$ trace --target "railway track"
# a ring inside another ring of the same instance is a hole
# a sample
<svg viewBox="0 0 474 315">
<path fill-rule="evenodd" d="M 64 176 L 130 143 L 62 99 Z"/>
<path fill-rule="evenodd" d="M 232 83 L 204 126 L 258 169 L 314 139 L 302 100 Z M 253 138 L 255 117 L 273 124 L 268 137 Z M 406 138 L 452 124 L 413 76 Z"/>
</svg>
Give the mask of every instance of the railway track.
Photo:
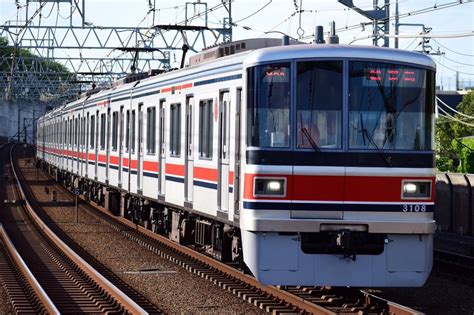
<svg viewBox="0 0 474 315">
<path fill-rule="evenodd" d="M 18 313 L 34 313 L 38 314 L 51 313 L 58 313 L 56 308 L 39 284 L 14 247 L 6 232 L 2 225 L 0 228 L 0 281 L 3 285 L 8 295 L 12 310 Z"/>
<path fill-rule="evenodd" d="M 433 255 L 434 263 L 434 272 L 444 277 L 452 278 L 456 280 L 470 285 L 474 285 L 474 257 L 463 255 L 456 253 L 448 251 L 438 249 L 434 249 Z"/>
<path fill-rule="evenodd" d="M 10 152 L 10 160 L 12 167 L 4 177 L 6 185 L 5 190 L 2 194 L 6 201 L 1 212 L 1 219 L 3 223 L 1 230 L 3 243 L 1 264 L 2 268 L 2 281 L 15 312 L 30 311 L 34 313 L 116 313 L 145 314 L 150 313 L 150 307 L 145 309 L 109 281 L 62 241 L 35 212 L 29 201 L 31 197 L 26 194 L 19 179 L 13 160 L 13 146 Z M 4 162 L 6 154 L 2 152 Z"/>
<path fill-rule="evenodd" d="M 87 211 L 98 217 L 118 232 L 155 253 L 212 282 L 268 312 L 276 314 L 283 313 L 332 314 L 340 313 L 349 314 L 369 313 L 374 314 L 416 314 L 416 311 L 356 289 L 309 287 L 293 287 L 279 288 L 271 286 L 263 286 L 253 278 L 232 267 L 217 261 L 190 248 L 182 246 L 160 235 L 154 233 L 124 218 L 116 217 L 103 208 L 91 203 Z M 68 191 L 67 189 L 58 184 L 54 184 L 54 189 Z"/>
</svg>

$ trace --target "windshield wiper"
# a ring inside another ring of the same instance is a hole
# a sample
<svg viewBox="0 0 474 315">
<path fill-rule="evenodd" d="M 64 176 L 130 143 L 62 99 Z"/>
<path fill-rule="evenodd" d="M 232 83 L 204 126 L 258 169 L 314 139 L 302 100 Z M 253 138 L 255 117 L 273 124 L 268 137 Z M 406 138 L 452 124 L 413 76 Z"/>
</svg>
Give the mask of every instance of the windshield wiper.
<svg viewBox="0 0 474 315">
<path fill-rule="evenodd" d="M 318 146 L 315 142 L 313 138 L 311 136 L 306 127 L 302 127 L 301 130 L 315 151 L 319 152 L 320 150 Z"/>
<path fill-rule="evenodd" d="M 391 157 L 386 157 L 383 149 L 379 147 L 367 130 L 368 129 L 362 128 L 361 132 L 365 140 L 365 136 L 369 141 L 369 143 L 373 145 L 376 149 L 379 154 L 385 162 L 386 162 L 387 166 L 391 167 L 393 166 L 391 162 Z"/>
<path fill-rule="evenodd" d="M 366 143 L 365 131 L 364 133 L 363 130 L 365 130 L 363 120 L 362 113 L 360 113 L 360 120 L 362 131 L 363 143 L 365 147 Z"/>
</svg>

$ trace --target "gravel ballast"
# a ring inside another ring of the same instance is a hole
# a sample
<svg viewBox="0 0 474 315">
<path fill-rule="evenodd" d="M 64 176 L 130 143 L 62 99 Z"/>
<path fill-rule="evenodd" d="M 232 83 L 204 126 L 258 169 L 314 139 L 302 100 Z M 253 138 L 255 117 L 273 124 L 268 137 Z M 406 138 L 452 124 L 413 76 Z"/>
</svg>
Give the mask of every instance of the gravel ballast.
<svg viewBox="0 0 474 315">
<path fill-rule="evenodd" d="M 43 208 L 55 223 L 72 239 L 104 265 L 166 313 L 221 314 L 259 314 L 266 312 L 224 290 L 211 282 L 187 271 L 181 267 L 130 240 L 85 210 L 85 205 L 80 204 L 77 216 L 73 202 L 74 198 L 69 194 L 63 192 L 59 189 L 50 188 L 49 195 L 44 192 L 44 185 L 39 184 L 31 187 L 40 202 L 51 202 L 52 190 L 57 190 L 57 200 L 62 204 L 69 202 L 68 206 L 55 207 L 47 206 Z M 24 171 L 25 177 L 33 179 L 34 171 Z M 40 175 L 40 180 L 45 180 L 44 175 Z"/>
</svg>

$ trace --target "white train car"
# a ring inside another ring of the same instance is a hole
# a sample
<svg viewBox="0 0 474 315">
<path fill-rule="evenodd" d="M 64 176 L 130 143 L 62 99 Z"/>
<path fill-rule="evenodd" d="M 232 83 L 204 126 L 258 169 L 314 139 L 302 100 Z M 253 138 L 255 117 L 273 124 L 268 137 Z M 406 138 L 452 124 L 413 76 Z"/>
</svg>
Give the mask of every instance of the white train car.
<svg viewBox="0 0 474 315">
<path fill-rule="evenodd" d="M 48 113 L 38 121 L 37 158 L 49 165 L 68 185 L 77 187 L 89 198 L 103 204 L 115 214 L 124 216 L 180 243 L 191 244 L 223 261 L 238 262 L 249 269 L 261 283 L 284 285 L 380 286 L 422 286 L 432 268 L 432 242 L 435 225 L 433 218 L 435 182 L 434 165 L 434 83 L 435 64 L 428 56 L 394 49 L 337 45 L 280 45 L 278 40 L 256 39 L 223 44 L 191 58 L 191 66 L 149 77 L 137 75 L 127 78 L 113 88 L 92 93 Z"/>
</svg>

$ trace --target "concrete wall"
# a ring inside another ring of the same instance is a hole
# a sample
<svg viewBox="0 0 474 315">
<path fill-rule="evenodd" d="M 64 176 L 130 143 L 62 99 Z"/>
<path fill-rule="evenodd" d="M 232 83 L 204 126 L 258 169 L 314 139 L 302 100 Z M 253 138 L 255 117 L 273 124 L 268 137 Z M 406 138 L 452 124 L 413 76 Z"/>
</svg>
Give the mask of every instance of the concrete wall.
<svg viewBox="0 0 474 315">
<path fill-rule="evenodd" d="M 20 137 L 20 141 L 23 141 L 25 137 L 24 130 L 24 123 L 27 125 L 27 141 L 32 144 L 33 138 L 33 117 L 37 118 L 45 113 L 48 108 L 60 105 L 56 102 L 26 101 L 21 101 L 7 102 L 3 100 L 0 100 L 0 139 L 11 138 L 18 139 L 17 135 L 18 131 L 18 116 L 20 113 L 20 126 L 21 132 Z"/>
</svg>

